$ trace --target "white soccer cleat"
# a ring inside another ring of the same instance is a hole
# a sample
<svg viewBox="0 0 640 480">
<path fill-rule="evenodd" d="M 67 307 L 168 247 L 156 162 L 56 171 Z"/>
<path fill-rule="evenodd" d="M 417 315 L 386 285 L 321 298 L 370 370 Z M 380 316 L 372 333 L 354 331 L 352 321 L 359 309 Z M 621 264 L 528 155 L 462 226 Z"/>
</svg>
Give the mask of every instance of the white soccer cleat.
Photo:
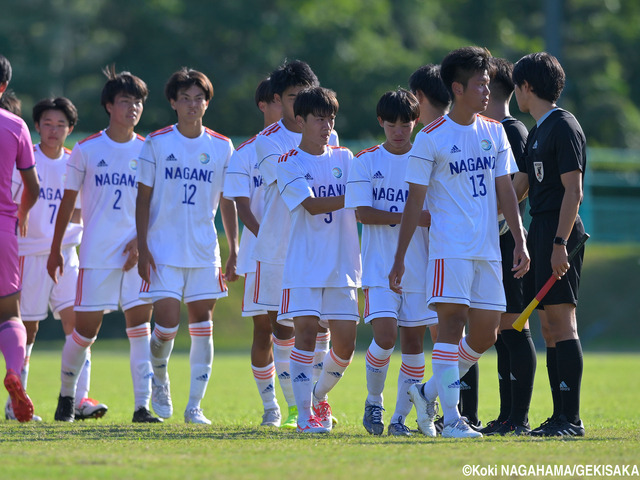
<svg viewBox="0 0 640 480">
<path fill-rule="evenodd" d="M 155 379 L 152 382 L 152 408 L 157 415 L 162 418 L 167 419 L 171 417 L 173 413 L 173 408 L 170 391 L 170 384 L 168 381 L 165 385 L 155 383 Z"/>
<path fill-rule="evenodd" d="M 193 407 L 193 408 L 186 410 L 184 414 L 185 423 L 200 424 L 211 425 L 212 422 L 204 416 L 202 409 L 198 407 Z"/>
<path fill-rule="evenodd" d="M 458 420 L 451 424 L 445 425 L 442 432 L 442 438 L 478 438 L 484 436 L 480 432 L 473 429 L 468 425 L 466 417 L 460 417 Z"/>
<path fill-rule="evenodd" d="M 270 409 L 266 409 L 262 417 L 262 421 L 261 426 L 274 427 L 279 427 L 281 423 L 281 414 L 280 409 L 278 407 Z"/>
<path fill-rule="evenodd" d="M 103 417 L 106 413 L 108 409 L 106 405 L 99 402 L 91 398 L 84 397 L 75 407 L 75 420 L 82 420 L 94 418 L 99 418 Z"/>
<path fill-rule="evenodd" d="M 312 414 L 312 415 L 305 420 L 299 417 L 297 424 L 297 431 L 301 433 L 329 433 L 331 428 L 326 428 L 316 416 Z"/>
<path fill-rule="evenodd" d="M 429 402 L 422 394 L 420 384 L 414 384 L 409 387 L 408 392 L 411 401 L 416 407 L 418 429 L 426 436 L 431 437 L 436 437 L 437 433 L 434 420 L 438 412 L 438 404 L 436 400 Z"/>
<path fill-rule="evenodd" d="M 321 422 L 322 426 L 327 430 L 327 432 L 331 431 L 333 426 L 332 412 L 329 404 L 327 400 L 319 402 L 313 406 L 313 413 L 317 419 Z"/>
</svg>

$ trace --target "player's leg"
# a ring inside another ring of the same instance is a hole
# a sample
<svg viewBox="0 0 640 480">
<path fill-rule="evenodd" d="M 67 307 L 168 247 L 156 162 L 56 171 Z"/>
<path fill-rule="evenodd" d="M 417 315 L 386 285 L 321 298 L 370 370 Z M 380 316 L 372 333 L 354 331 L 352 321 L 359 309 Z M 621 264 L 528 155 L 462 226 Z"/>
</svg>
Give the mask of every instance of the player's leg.
<svg viewBox="0 0 640 480">
<path fill-rule="evenodd" d="M 23 317 L 23 321 L 26 332 L 25 356 L 22 368 L 20 373 L 20 377 L 24 390 L 26 391 L 28 387 L 28 380 L 31 354 L 34 344 L 39 325 L 39 321 L 26 321 Z M 16 420 L 12 407 L 11 397 L 9 396 L 5 405 L 5 419 L 10 420 Z M 31 421 L 39 421 L 43 420 L 39 416 L 34 414 Z"/>
<path fill-rule="evenodd" d="M 329 329 L 319 325 L 319 328 L 316 339 L 316 343 L 314 351 L 313 372 L 313 377 L 312 381 L 316 383 L 322 371 L 324 359 L 330 348 L 331 333 L 330 333 Z"/>
<path fill-rule="evenodd" d="M 267 314 L 253 316 L 253 338 L 251 350 L 251 366 L 254 379 L 263 404 L 263 417 L 261 426 L 271 426 L 280 427 L 281 417 L 280 409 L 277 402 L 275 391 L 275 383 L 276 371 L 274 361 L 271 320 Z"/>
</svg>

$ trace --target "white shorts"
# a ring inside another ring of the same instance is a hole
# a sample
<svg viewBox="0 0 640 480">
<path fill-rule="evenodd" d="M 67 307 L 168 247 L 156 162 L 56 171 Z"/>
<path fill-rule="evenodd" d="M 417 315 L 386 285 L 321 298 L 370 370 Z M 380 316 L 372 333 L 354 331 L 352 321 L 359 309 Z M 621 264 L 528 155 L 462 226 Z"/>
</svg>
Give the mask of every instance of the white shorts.
<svg viewBox="0 0 640 480">
<path fill-rule="evenodd" d="M 459 259 L 429 259 L 427 273 L 427 302 L 430 309 L 435 309 L 435 304 L 442 303 L 462 304 L 477 309 L 506 312 L 506 301 L 502 279 L 502 267 L 500 261 L 467 260 Z"/>
<path fill-rule="evenodd" d="M 241 317 L 252 317 L 260 315 L 267 315 L 267 310 L 263 307 L 254 303 L 254 299 L 256 276 L 255 272 L 246 272 L 244 278 L 244 288 Z"/>
<path fill-rule="evenodd" d="M 282 284 L 284 265 L 272 264 L 256 261 L 256 279 L 254 283 L 254 290 L 253 303 L 266 310 L 271 311 L 279 311 L 280 304 L 282 293 Z"/>
<path fill-rule="evenodd" d="M 58 275 L 57 285 L 48 275 L 46 266 L 49 255 L 29 255 L 20 257 L 20 267 L 22 282 L 22 290 L 20 304 L 20 312 L 23 321 L 39 321 L 47 319 L 49 307 L 55 319 L 60 319 L 59 312 L 74 305 L 79 267 L 79 261 L 75 247 L 69 247 L 62 250 L 64 260 L 63 275 Z"/>
<path fill-rule="evenodd" d="M 74 311 L 102 311 L 106 313 L 117 310 L 120 305 L 124 311 L 140 305 L 149 304 L 148 300 L 139 298 L 139 293 L 143 282 L 135 266 L 126 272 L 119 268 L 113 269 L 80 269 L 78 278 Z"/>
<path fill-rule="evenodd" d="M 154 302 L 166 298 L 173 298 L 186 303 L 202 300 L 216 299 L 229 295 L 220 267 L 184 268 L 165 265 L 157 265 L 157 271 L 151 270 L 150 279 L 150 284 L 144 285 L 140 292 L 140 298 L 150 299 Z"/>
<path fill-rule="evenodd" d="M 380 318 L 395 318 L 399 327 L 413 327 L 434 325 L 438 323 L 438 319 L 436 313 L 428 308 L 424 292 L 405 292 L 398 294 L 386 287 L 371 287 L 363 289 L 365 299 L 364 318 L 365 323 L 370 323 L 373 319 Z"/>
<path fill-rule="evenodd" d="M 303 316 L 314 316 L 319 318 L 319 324 L 323 327 L 328 327 L 328 320 L 343 320 L 359 322 L 360 317 L 358 307 L 357 287 L 337 287 L 335 288 L 294 288 L 282 290 L 282 303 L 278 317 L 278 323 L 289 326 L 293 326 L 293 318 Z"/>
</svg>

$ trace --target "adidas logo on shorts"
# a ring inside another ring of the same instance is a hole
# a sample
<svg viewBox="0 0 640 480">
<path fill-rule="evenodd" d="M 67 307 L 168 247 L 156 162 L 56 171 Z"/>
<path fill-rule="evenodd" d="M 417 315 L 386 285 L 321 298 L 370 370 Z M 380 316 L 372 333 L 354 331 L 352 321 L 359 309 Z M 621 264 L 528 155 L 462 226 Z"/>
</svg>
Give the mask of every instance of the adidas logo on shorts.
<svg viewBox="0 0 640 480">
<path fill-rule="evenodd" d="M 167 162 L 172 161 L 177 161 L 177 158 L 171 153 L 166 159 Z"/>
<path fill-rule="evenodd" d="M 99 163 L 98 162 L 97 167 L 108 167 L 108 165 L 104 159 L 101 159 Z"/>
<path fill-rule="evenodd" d="M 462 151 L 455 145 L 451 148 L 450 153 L 459 153 Z"/>
<path fill-rule="evenodd" d="M 380 171 L 378 170 L 373 176 L 372 178 L 375 179 L 383 179 L 384 177 Z"/>
</svg>

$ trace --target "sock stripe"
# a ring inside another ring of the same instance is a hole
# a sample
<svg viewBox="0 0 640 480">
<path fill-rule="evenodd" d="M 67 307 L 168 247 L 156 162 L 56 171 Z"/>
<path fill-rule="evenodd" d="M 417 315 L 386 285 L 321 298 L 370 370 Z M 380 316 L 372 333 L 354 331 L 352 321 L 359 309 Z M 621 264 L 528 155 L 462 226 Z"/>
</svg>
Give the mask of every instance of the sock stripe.
<svg viewBox="0 0 640 480">
<path fill-rule="evenodd" d="M 295 348 L 291 351 L 290 360 L 299 363 L 311 365 L 313 362 L 313 354 L 309 355 L 305 354 L 298 350 L 295 349 Z"/>
<path fill-rule="evenodd" d="M 478 361 L 480 357 L 472 355 L 464 348 L 463 342 L 462 340 L 459 344 L 459 357 L 469 362 L 474 363 Z"/>
<path fill-rule="evenodd" d="M 432 353 L 432 359 L 435 360 L 447 361 L 456 362 L 458 361 L 458 353 L 456 352 L 448 352 L 434 349 Z"/>
<path fill-rule="evenodd" d="M 325 332 L 322 332 L 318 333 L 316 338 L 316 342 L 320 342 L 324 341 L 326 342 L 330 341 L 331 337 L 331 335 L 329 331 Z"/>
<path fill-rule="evenodd" d="M 375 367 L 380 368 L 384 367 L 388 365 L 391 357 L 387 357 L 386 359 L 380 359 L 372 355 L 369 350 L 367 350 L 366 355 L 366 362 Z"/>
<path fill-rule="evenodd" d="M 163 341 L 168 341 L 172 340 L 176 337 L 177 333 L 177 329 L 174 331 L 164 332 L 160 331 L 157 327 L 155 328 L 154 329 L 153 334 L 159 339 Z"/>
<path fill-rule="evenodd" d="M 74 329 L 72 336 L 73 341 L 81 347 L 84 348 L 89 348 L 93 343 L 95 339 L 90 339 L 88 340 L 78 334 L 76 330 Z"/>
<path fill-rule="evenodd" d="M 150 325 L 148 324 L 139 326 L 126 329 L 126 333 L 129 338 L 137 338 L 149 336 L 151 333 Z"/>
<path fill-rule="evenodd" d="M 401 365 L 400 371 L 410 377 L 419 378 L 423 378 L 424 376 L 425 366 L 423 365 L 419 367 L 415 367 L 407 365 L 403 362 Z"/>
<path fill-rule="evenodd" d="M 289 339 L 279 339 L 272 335 L 274 345 L 278 347 L 292 347 L 295 343 L 295 337 L 293 337 Z"/>
<path fill-rule="evenodd" d="M 329 353 L 334 362 L 340 367 L 344 368 L 348 367 L 351 362 L 351 359 L 347 360 L 348 361 L 343 360 L 336 356 L 332 348 L 329 352 Z"/>
<path fill-rule="evenodd" d="M 275 378 L 275 366 L 272 365 L 271 368 L 265 371 L 258 370 L 257 371 L 255 367 L 252 367 L 253 374 L 254 378 L 261 380 L 268 380 L 274 378 Z"/>
<path fill-rule="evenodd" d="M 190 325 L 189 330 L 190 336 L 199 336 L 204 337 L 211 336 L 213 332 L 213 326 L 211 322 L 207 322 L 204 326 L 200 326 Z"/>
</svg>

